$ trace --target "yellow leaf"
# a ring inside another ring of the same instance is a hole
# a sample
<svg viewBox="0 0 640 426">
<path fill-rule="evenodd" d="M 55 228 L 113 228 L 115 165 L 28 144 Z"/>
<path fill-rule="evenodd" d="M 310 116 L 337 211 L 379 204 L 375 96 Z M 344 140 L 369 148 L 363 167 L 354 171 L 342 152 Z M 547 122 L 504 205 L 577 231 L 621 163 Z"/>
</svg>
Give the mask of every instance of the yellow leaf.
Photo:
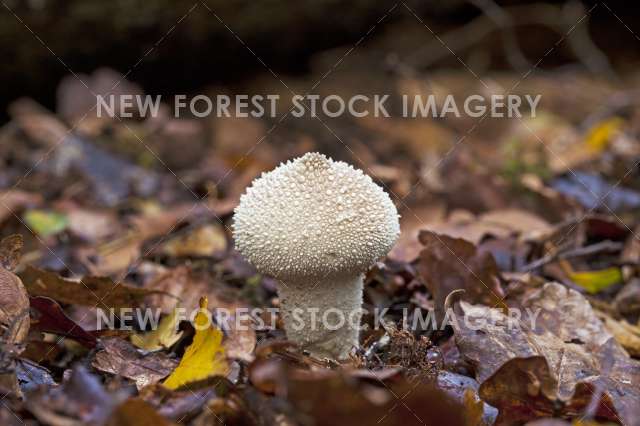
<svg viewBox="0 0 640 426">
<path fill-rule="evenodd" d="M 194 321 L 194 326 L 196 329 L 192 344 L 187 348 L 183 357 L 179 364 L 169 377 L 165 380 L 164 385 L 171 389 L 176 389 L 190 383 L 200 381 L 216 375 L 226 375 L 228 372 L 228 366 L 224 350 L 222 343 L 223 335 L 222 331 L 212 326 L 207 310 L 208 302 L 206 297 L 200 298 L 200 310 L 197 314 Z"/>
<path fill-rule="evenodd" d="M 588 134 L 587 134 L 585 143 L 590 150 L 594 152 L 600 152 L 607 148 L 607 146 L 613 137 L 620 129 L 624 123 L 624 121 L 616 116 L 598 123 L 590 129 Z"/>
<path fill-rule="evenodd" d="M 156 351 L 168 348 L 179 340 L 183 333 L 181 332 L 177 332 L 177 324 L 179 320 L 177 313 L 177 309 L 174 309 L 172 313 L 161 320 L 157 328 L 149 333 L 142 333 L 131 335 L 131 342 L 136 346 L 147 351 Z"/>
<path fill-rule="evenodd" d="M 571 280 L 578 285 L 586 289 L 589 293 L 594 294 L 599 292 L 622 281 L 622 273 L 620 269 L 616 267 L 613 267 L 602 270 L 579 272 L 573 272 L 569 274 Z"/>
<path fill-rule="evenodd" d="M 226 250 L 227 246 L 227 240 L 222 226 L 217 226 L 209 224 L 198 228 L 185 235 L 176 237 L 168 241 L 163 247 L 163 251 L 170 256 L 176 257 L 189 256 L 199 257 L 209 256 L 214 253 Z"/>
</svg>

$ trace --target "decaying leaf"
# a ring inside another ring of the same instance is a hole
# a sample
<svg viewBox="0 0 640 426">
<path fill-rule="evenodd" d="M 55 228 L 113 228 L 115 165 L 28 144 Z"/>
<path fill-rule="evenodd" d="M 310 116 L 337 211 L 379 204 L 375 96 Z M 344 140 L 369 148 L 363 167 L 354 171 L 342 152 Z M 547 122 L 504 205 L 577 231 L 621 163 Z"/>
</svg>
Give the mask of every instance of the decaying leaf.
<svg viewBox="0 0 640 426">
<path fill-rule="evenodd" d="M 2 340 L 6 342 L 17 343 L 22 343 L 28 334 L 30 322 L 29 315 L 29 299 L 23 283 L 20 278 L 5 268 L 0 266 L 0 326 L 2 330 Z"/>
<path fill-rule="evenodd" d="M 30 298 L 32 309 L 34 310 L 33 321 L 33 328 L 40 331 L 52 333 L 73 339 L 84 346 L 91 349 L 95 347 L 97 343 L 96 337 L 92 334 L 84 330 L 83 328 L 68 317 L 57 302 L 49 298 L 39 296 Z"/>
<path fill-rule="evenodd" d="M 4 238 L 0 241 L 0 266 L 10 271 L 13 271 L 20 261 L 21 254 L 23 246 L 23 237 L 19 234 L 13 234 L 15 235 L 10 235 Z"/>
<path fill-rule="evenodd" d="M 540 238 L 552 232 L 553 227 L 543 219 L 527 211 L 515 209 L 498 209 L 477 216 L 468 212 L 460 211 L 453 212 L 445 221 L 438 222 L 422 227 L 426 230 L 454 238 L 461 238 L 478 245 L 485 237 L 492 236 L 498 238 L 505 238 L 511 236 L 518 236 L 524 240 Z"/>
<path fill-rule="evenodd" d="M 122 283 L 116 283 L 108 277 L 85 277 L 78 281 L 64 278 L 55 273 L 28 266 L 20 275 L 30 295 L 47 297 L 63 303 L 76 304 L 87 306 L 94 306 L 105 309 L 115 309 L 138 306 L 145 297 L 151 294 L 163 292 L 130 286 Z"/>
<path fill-rule="evenodd" d="M 598 316 L 603 320 L 605 326 L 623 348 L 628 351 L 630 355 L 637 358 L 640 357 L 640 326 L 635 326 L 629 323 L 625 320 L 617 321 L 605 313 L 601 312 L 597 312 Z"/>
<path fill-rule="evenodd" d="M 199 227 L 184 235 L 175 237 L 167 242 L 162 248 L 162 252 L 170 256 L 177 257 L 198 257 L 209 256 L 226 250 L 227 246 L 227 239 L 223 227 L 219 225 L 208 224 Z"/>
<path fill-rule="evenodd" d="M 498 410 L 485 402 L 482 402 L 477 395 L 479 384 L 472 378 L 444 370 L 438 373 L 437 382 L 438 388 L 441 389 L 467 408 L 466 413 L 466 418 L 467 424 L 482 425 L 482 424 L 493 425 L 498 414 Z"/>
<path fill-rule="evenodd" d="M 422 231 L 419 238 L 424 247 L 417 267 L 420 274 L 434 297 L 436 313 L 441 321 L 444 317 L 444 303 L 446 298 L 453 290 L 465 289 L 464 298 L 469 301 L 483 303 L 490 306 L 505 307 L 503 300 L 504 294 L 498 278 L 498 268 L 491 254 L 478 252 L 476 246 L 470 242 L 463 239 L 441 235 L 428 231 Z"/>
<path fill-rule="evenodd" d="M 0 222 L 29 206 L 36 206 L 42 203 L 42 198 L 39 194 L 25 192 L 19 190 L 13 189 L 6 191 L 0 191 L 0 200 L 3 200 L 0 204 Z"/>
<path fill-rule="evenodd" d="M 67 380 L 60 386 L 44 387 L 33 393 L 27 402 L 26 407 L 39 421 L 45 424 L 62 425 L 103 424 L 108 418 L 114 408 L 128 397 L 126 390 L 112 393 L 105 390 L 98 377 L 91 374 L 81 365 L 77 365 L 71 372 Z"/>
<path fill-rule="evenodd" d="M 591 271 L 571 272 L 568 277 L 575 283 L 582 287 L 590 293 L 595 294 L 609 287 L 622 282 L 623 278 L 621 269 L 617 267 L 612 267 L 601 270 Z"/>
<path fill-rule="evenodd" d="M 174 389 L 218 375 L 225 377 L 229 370 L 222 343 L 223 335 L 222 331 L 214 327 L 211 323 L 210 317 L 207 311 L 208 303 L 206 298 L 201 298 L 200 311 L 195 315 L 194 324 L 196 330 L 193 341 L 186 351 L 178 366 L 165 381 L 164 385 L 170 389 Z"/>
<path fill-rule="evenodd" d="M 176 360 L 169 358 L 166 354 L 162 353 L 141 354 L 138 350 L 125 340 L 118 338 L 108 338 L 101 341 L 102 350 L 98 351 L 95 355 L 92 366 L 98 370 L 128 378 L 134 381 L 139 389 L 158 382 L 170 374 L 177 364 Z"/>
<path fill-rule="evenodd" d="M 625 285 L 616 296 L 615 301 L 615 307 L 621 314 L 628 315 L 636 315 L 640 313 L 640 279 L 634 278 Z"/>
<path fill-rule="evenodd" d="M 16 359 L 16 367 L 15 371 L 19 386 L 22 392 L 28 392 L 36 390 L 39 387 L 43 385 L 54 385 L 56 384 L 49 371 L 45 368 L 34 362 L 27 359 Z"/>
<path fill-rule="evenodd" d="M 136 346 L 147 351 L 156 351 L 169 348 L 180 339 L 183 333 L 178 331 L 178 323 L 180 319 L 178 315 L 178 310 L 174 309 L 172 313 L 162 319 L 157 328 L 147 333 L 139 333 L 131 336 L 131 342 Z"/>
<path fill-rule="evenodd" d="M 493 311 L 487 306 L 459 303 L 466 319 L 454 322 L 456 342 L 462 354 L 476 369 L 476 378 L 481 384 L 479 392 L 482 399 L 499 409 L 498 425 L 540 417 L 561 414 L 567 417 L 578 415 L 590 404 L 593 390 L 600 387 L 603 392 L 594 409 L 598 416 L 615 422 L 619 418 L 630 424 L 635 417 L 634 407 L 640 396 L 640 390 L 632 384 L 640 379 L 640 363 L 629 358 L 628 354 L 617 344 L 583 296 L 556 283 L 547 283 L 543 288 L 532 293 L 524 300 L 522 306 L 529 315 L 518 320 L 503 313 Z"/>
<path fill-rule="evenodd" d="M 105 424 L 107 426 L 170 426 L 171 424 L 154 409 L 151 405 L 139 398 L 131 398 L 116 407 Z"/>
<path fill-rule="evenodd" d="M 419 382 L 413 384 L 405 380 L 395 384 L 382 386 L 363 385 L 359 386 L 337 373 L 329 373 L 317 376 L 301 372 L 295 372 L 289 382 L 288 397 L 303 414 L 312 417 L 317 425 L 333 425 L 352 424 L 355 418 L 362 424 L 372 425 L 379 424 L 403 426 L 418 423 L 426 426 L 445 425 L 465 425 L 463 406 L 435 387 Z M 374 381 L 375 384 L 380 385 L 380 381 Z"/>
</svg>

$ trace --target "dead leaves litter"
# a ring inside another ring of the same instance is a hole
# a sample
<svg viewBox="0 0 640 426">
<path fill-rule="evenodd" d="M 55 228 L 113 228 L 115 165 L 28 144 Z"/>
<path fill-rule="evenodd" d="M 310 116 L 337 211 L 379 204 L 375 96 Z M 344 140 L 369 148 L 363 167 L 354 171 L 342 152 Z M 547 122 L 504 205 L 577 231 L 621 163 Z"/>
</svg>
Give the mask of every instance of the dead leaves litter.
<svg viewBox="0 0 640 426">
<path fill-rule="evenodd" d="M 202 381 L 214 376 L 225 376 L 230 372 L 225 355 L 225 351 L 222 344 L 223 334 L 221 330 L 213 326 L 210 315 L 207 310 L 208 305 L 207 298 L 202 298 L 200 304 L 200 311 L 195 315 L 194 324 L 196 331 L 192 343 L 186 350 L 180 363 L 163 384 L 170 389 L 177 389 L 192 383 Z"/>
</svg>

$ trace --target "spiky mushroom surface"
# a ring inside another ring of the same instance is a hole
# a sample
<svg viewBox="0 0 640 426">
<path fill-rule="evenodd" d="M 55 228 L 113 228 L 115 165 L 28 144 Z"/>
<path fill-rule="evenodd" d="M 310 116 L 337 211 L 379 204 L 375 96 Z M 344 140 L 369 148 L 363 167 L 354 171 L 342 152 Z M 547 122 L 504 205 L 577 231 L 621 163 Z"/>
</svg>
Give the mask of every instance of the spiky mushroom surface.
<svg viewBox="0 0 640 426">
<path fill-rule="evenodd" d="M 241 198 L 234 217 L 234 234 L 237 248 L 259 271 L 282 279 L 311 278 L 357 273 L 365 271 L 378 259 L 387 254 L 399 235 L 398 213 L 388 195 L 364 173 L 343 162 L 336 162 L 319 153 L 309 153 L 301 157 L 287 162 L 257 178 Z"/>
<path fill-rule="evenodd" d="M 242 197 L 234 215 L 234 235 L 236 247 L 259 271 L 277 278 L 283 319 L 288 338 L 311 351 L 315 355 L 345 359 L 353 347 L 358 346 L 359 324 L 361 314 L 363 273 L 390 250 L 399 235 L 399 223 L 397 210 L 388 195 L 364 173 L 343 162 L 334 161 L 319 153 L 309 153 L 301 157 L 287 162 L 256 179 Z M 340 315 L 345 322 L 337 327 L 326 327 L 327 313 L 339 314 L 332 319 L 332 324 L 340 324 Z"/>
</svg>

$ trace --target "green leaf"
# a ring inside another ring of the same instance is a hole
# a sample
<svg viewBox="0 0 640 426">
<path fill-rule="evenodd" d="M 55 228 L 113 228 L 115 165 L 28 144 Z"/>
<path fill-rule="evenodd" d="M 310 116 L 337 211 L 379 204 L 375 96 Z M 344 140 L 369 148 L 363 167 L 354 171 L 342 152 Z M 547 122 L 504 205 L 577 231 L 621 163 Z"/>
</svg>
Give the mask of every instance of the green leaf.
<svg viewBox="0 0 640 426">
<path fill-rule="evenodd" d="M 621 269 L 616 267 L 612 267 L 606 269 L 593 271 L 575 272 L 569 274 L 571 280 L 578 285 L 586 289 L 588 293 L 595 294 L 611 286 L 621 282 L 623 279 Z"/>
<path fill-rule="evenodd" d="M 40 236 L 45 238 L 59 233 L 65 230 L 69 223 L 67 216 L 59 213 L 41 210 L 30 210 L 25 213 L 23 218 L 28 227 Z"/>
</svg>

